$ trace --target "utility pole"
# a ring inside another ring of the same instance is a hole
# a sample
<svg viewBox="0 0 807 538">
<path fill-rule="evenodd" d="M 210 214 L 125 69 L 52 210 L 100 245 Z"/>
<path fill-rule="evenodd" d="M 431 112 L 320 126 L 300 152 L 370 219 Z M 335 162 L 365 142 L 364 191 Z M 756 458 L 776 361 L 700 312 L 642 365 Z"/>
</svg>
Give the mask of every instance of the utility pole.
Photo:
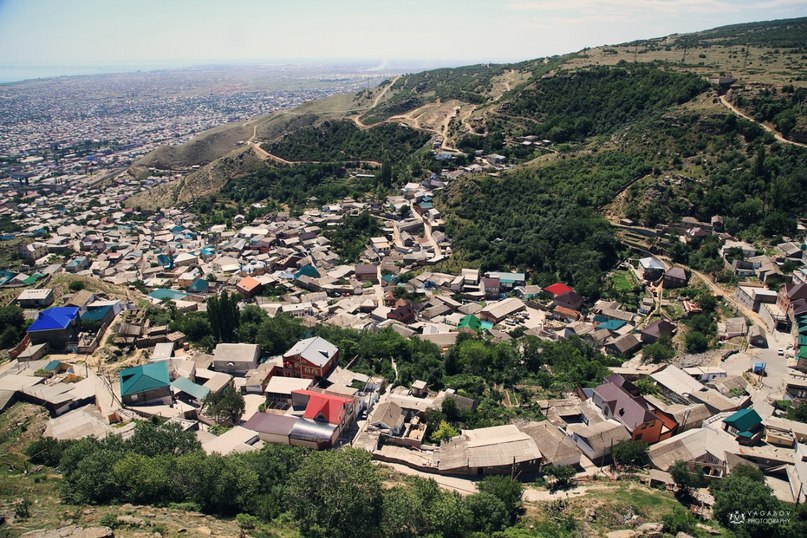
<svg viewBox="0 0 807 538">
<path fill-rule="evenodd" d="M 746 44 L 745 49 L 743 64 L 743 69 L 744 71 L 747 65 L 749 53 L 749 46 L 750 45 Z"/>
</svg>

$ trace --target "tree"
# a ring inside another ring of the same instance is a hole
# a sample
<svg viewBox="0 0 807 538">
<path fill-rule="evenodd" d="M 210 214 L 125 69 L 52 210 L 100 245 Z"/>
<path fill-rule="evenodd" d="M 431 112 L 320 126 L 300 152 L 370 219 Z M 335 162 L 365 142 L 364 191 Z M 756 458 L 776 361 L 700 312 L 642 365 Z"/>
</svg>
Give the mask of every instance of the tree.
<svg viewBox="0 0 807 538">
<path fill-rule="evenodd" d="M 21 340 L 20 336 L 19 331 L 16 327 L 12 326 L 7 326 L 0 334 L 0 349 L 10 348 L 17 345 Z"/>
<path fill-rule="evenodd" d="M 218 393 L 211 392 L 205 399 L 202 409 L 218 422 L 223 423 L 228 423 L 234 425 L 238 423 L 245 410 L 245 402 L 243 397 L 240 392 L 229 387 Z"/>
<path fill-rule="evenodd" d="M 61 485 L 62 494 L 67 500 L 79 504 L 96 504 L 107 503 L 117 498 L 121 491 L 121 487 L 113 471 L 113 467 L 120 457 L 118 452 L 106 449 L 100 449 L 84 455 L 76 467 L 68 469 L 65 465 L 65 477 Z"/>
<path fill-rule="evenodd" d="M 174 423 L 161 424 L 153 421 L 140 421 L 136 423 L 134 432 L 131 438 L 127 441 L 127 445 L 136 453 L 146 456 L 171 455 L 180 455 L 200 449 L 201 445 L 192 431 L 183 431 L 179 425 Z"/>
<path fill-rule="evenodd" d="M 552 489 L 565 489 L 571 486 L 576 472 L 575 467 L 564 465 L 561 466 L 553 465 L 544 468 L 544 474 L 555 479 Z"/>
<path fill-rule="evenodd" d="M 675 356 L 675 349 L 673 348 L 669 339 L 662 339 L 645 347 L 643 351 L 643 357 L 646 362 L 656 363 L 667 362 Z"/>
<path fill-rule="evenodd" d="M 627 440 L 614 445 L 611 452 L 614 462 L 623 465 L 634 467 L 641 467 L 647 464 L 648 460 L 648 447 L 647 443 L 637 441 Z"/>
<path fill-rule="evenodd" d="M 452 425 L 443 419 L 440 423 L 438 428 L 432 432 L 431 437 L 432 441 L 436 443 L 455 437 L 460 434 L 458 430 L 451 426 Z"/>
<path fill-rule="evenodd" d="M 691 471 L 686 461 L 678 460 L 670 467 L 669 471 L 682 496 L 688 496 L 691 492 L 691 490 L 702 486 L 704 482 L 703 472 L 699 470 Z"/>
<path fill-rule="evenodd" d="M 691 331 L 686 334 L 685 343 L 687 353 L 701 353 L 707 351 L 709 346 L 708 338 L 702 333 L 698 331 Z"/>
<path fill-rule="evenodd" d="M 496 496 L 486 493 L 479 493 L 465 497 L 465 503 L 470 514 L 471 526 L 472 530 L 489 534 L 501 530 L 507 525 L 508 519 L 508 513 L 505 504 Z"/>
<path fill-rule="evenodd" d="M 775 513 L 783 507 L 773 494 L 771 488 L 764 483 L 736 473 L 736 471 L 720 481 L 714 482 L 710 488 L 715 500 L 713 507 L 715 517 L 720 523 L 729 528 L 738 536 L 754 537 L 759 536 L 774 536 L 779 525 L 764 516 L 755 518 L 754 514 Z"/>
<path fill-rule="evenodd" d="M 802 402 L 792 406 L 792 408 L 788 411 L 787 418 L 793 420 L 807 423 L 807 402 Z"/>
<path fill-rule="evenodd" d="M 171 463 L 171 459 L 164 456 L 158 457 L 150 457 L 132 453 L 128 453 L 116 462 L 111 470 L 114 476 L 115 482 L 121 485 L 120 499 L 137 504 L 157 504 L 165 501 L 170 495 L 172 484 L 168 469 Z"/>
<path fill-rule="evenodd" d="M 362 450 L 349 448 L 344 450 L 316 452 L 310 455 L 290 478 L 286 490 L 287 507 L 299 522 L 304 535 L 329 536 L 340 538 L 373 536 L 377 531 L 381 513 L 381 501 L 382 497 L 381 480 L 376 467 L 372 464 L 370 454 Z"/>
<path fill-rule="evenodd" d="M 389 189 L 392 185 L 393 176 L 392 172 L 392 168 L 389 162 L 385 161 L 382 165 L 380 176 L 380 181 L 383 186 Z"/>
<path fill-rule="evenodd" d="M 758 467 L 747 464 L 737 465 L 731 472 L 731 475 L 737 478 L 747 478 L 756 482 L 765 483 L 764 475 Z"/>
<path fill-rule="evenodd" d="M 226 290 L 219 296 L 213 296 L 208 300 L 207 309 L 207 314 L 214 339 L 217 342 L 234 342 L 237 329 L 238 329 L 240 320 L 240 313 L 238 307 L 238 299 L 236 295 L 230 295 Z"/>
<path fill-rule="evenodd" d="M 521 507 L 523 488 L 521 483 L 507 476 L 486 476 L 478 485 L 479 492 L 490 494 L 498 498 L 504 505 L 508 513 L 510 522 L 514 522 Z"/>
<path fill-rule="evenodd" d="M 251 468 L 242 464 L 240 459 L 232 457 L 224 457 L 217 454 L 207 455 L 200 450 L 177 457 L 172 477 L 175 485 L 185 500 L 198 504 L 204 512 L 229 516 L 249 511 L 255 498 L 259 486 L 257 473 Z"/>
</svg>

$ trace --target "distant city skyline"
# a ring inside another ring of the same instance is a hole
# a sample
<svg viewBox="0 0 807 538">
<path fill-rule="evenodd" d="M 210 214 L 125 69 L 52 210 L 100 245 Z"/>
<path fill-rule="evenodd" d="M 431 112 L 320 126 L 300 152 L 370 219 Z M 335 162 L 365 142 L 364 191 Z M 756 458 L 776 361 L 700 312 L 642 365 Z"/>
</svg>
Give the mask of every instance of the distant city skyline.
<svg viewBox="0 0 807 538">
<path fill-rule="evenodd" d="M 0 80 L 54 75 L 230 63 L 288 63 L 377 62 L 379 66 L 404 62 L 454 66 L 462 63 L 514 61 L 565 53 L 589 47 L 700 30 L 736 23 L 806 16 L 807 3 L 802 0 L 444 0 L 439 2 L 422 0 L 244 0 L 232 2 L 205 0 L 0 0 Z"/>
</svg>

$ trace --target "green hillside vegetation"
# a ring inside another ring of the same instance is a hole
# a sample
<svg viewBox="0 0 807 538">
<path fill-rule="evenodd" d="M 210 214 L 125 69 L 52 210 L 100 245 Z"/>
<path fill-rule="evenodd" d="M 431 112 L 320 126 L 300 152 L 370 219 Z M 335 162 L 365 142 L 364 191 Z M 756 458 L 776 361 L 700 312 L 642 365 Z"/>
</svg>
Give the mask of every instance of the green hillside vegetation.
<svg viewBox="0 0 807 538">
<path fill-rule="evenodd" d="M 626 152 L 645 155 L 654 168 L 654 175 L 627 190 L 623 215 L 650 227 L 690 214 L 706 221 L 713 215 L 725 216 L 727 231 L 751 240 L 791 233 L 795 226 L 794 217 L 804 214 L 807 209 L 807 200 L 794 194 L 807 189 L 807 149 L 775 142 L 773 138 L 756 125 L 725 112 L 707 115 L 688 111 L 636 124 L 621 143 Z M 675 174 L 675 181 L 657 181 L 666 174 Z"/>
<path fill-rule="evenodd" d="M 797 18 L 722 26 L 717 28 L 692 34 L 685 34 L 679 37 L 680 42 L 691 45 L 709 45 L 718 44 L 724 46 L 759 46 L 776 48 L 781 47 L 802 49 L 807 51 L 807 44 L 804 39 L 807 34 L 807 18 Z"/>
<path fill-rule="evenodd" d="M 673 105 L 685 103 L 708 88 L 707 82 L 694 75 L 676 72 L 652 65 L 629 65 L 624 63 L 614 67 L 598 67 L 540 79 L 533 85 L 520 92 L 507 104 L 500 107 L 502 112 L 535 119 L 540 122 L 537 126 L 529 125 L 532 134 L 559 142 L 584 139 L 589 136 L 610 133 L 630 121 Z"/>
<path fill-rule="evenodd" d="M 267 151 L 284 159 L 294 161 L 338 161 L 371 160 L 380 161 L 404 159 L 424 146 L 430 138 L 428 134 L 397 125 L 387 124 L 364 130 L 349 121 L 334 121 L 328 120 L 316 126 L 306 127 L 290 133 L 273 143 L 263 145 Z"/>
<path fill-rule="evenodd" d="M 597 211 L 598 206 L 609 202 L 619 189 L 635 178 L 646 174 L 650 169 L 644 159 L 630 157 L 614 151 L 598 155 L 576 158 L 558 162 L 542 168 L 524 168 L 501 178 L 479 177 L 456 183 L 449 188 L 441 206 L 448 214 L 447 234 L 454 239 L 455 249 L 460 257 L 487 269 L 514 267 L 534 269 L 538 283 L 550 284 L 558 279 L 569 282 L 583 295 L 593 297 L 599 294 L 601 275 L 618 261 L 618 246 L 609 224 Z"/>
</svg>

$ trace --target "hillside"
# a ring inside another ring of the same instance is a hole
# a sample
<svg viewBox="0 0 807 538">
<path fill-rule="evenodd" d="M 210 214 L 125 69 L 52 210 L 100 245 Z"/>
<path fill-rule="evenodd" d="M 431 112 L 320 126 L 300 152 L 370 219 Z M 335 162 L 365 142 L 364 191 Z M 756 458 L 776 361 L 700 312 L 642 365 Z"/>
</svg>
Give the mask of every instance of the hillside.
<svg viewBox="0 0 807 538">
<path fill-rule="evenodd" d="M 706 219 L 715 214 L 724 215 L 728 231 L 750 240 L 788 234 L 807 209 L 807 200 L 791 194 L 807 190 L 807 150 L 799 145 L 807 119 L 807 18 L 721 27 L 713 30 L 588 49 L 572 54 L 505 65 L 484 64 L 404 75 L 357 94 L 336 96 L 238 126 L 230 126 L 202 135 L 184 147 L 158 151 L 144 159 L 138 166 L 204 165 L 190 175 L 128 202 L 146 208 L 189 202 L 216 193 L 224 203 L 269 202 L 299 205 L 382 190 L 388 187 L 350 173 L 358 169 L 371 170 L 388 161 L 393 167 L 396 184 L 420 180 L 430 172 L 456 168 L 473 161 L 473 151 L 501 154 L 515 167 L 500 177 L 466 175 L 454 182 L 435 203 L 445 214 L 448 234 L 457 241 L 453 262 L 485 267 L 508 266 L 535 269 L 539 281 L 564 278 L 596 296 L 600 273 L 617 259 L 609 221 L 627 217 L 649 227 L 688 215 Z M 729 73 L 736 81 L 729 92 L 705 79 Z M 527 134 L 548 144 L 525 145 L 521 141 Z M 232 139 L 249 140 L 239 148 L 228 145 Z"/>
</svg>

